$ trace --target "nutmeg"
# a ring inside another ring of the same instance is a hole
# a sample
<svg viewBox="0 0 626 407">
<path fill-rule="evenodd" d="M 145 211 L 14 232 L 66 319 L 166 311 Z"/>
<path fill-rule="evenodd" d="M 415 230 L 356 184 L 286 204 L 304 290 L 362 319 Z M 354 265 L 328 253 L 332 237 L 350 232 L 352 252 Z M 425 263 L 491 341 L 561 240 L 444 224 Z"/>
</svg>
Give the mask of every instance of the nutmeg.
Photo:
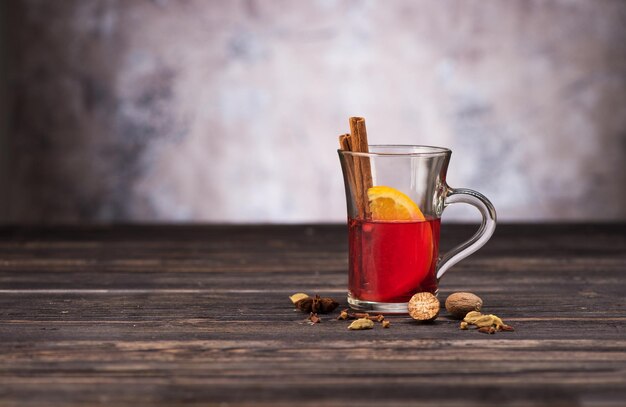
<svg viewBox="0 0 626 407">
<path fill-rule="evenodd" d="M 459 292 L 449 295 L 445 302 L 445 308 L 451 315 L 458 319 L 463 319 L 468 312 L 481 310 L 483 303 L 481 298 L 472 293 L 466 292 Z"/>
<path fill-rule="evenodd" d="M 439 301 L 433 293 L 425 292 L 414 294 L 408 304 L 408 312 L 413 319 L 420 321 L 432 321 L 436 319 L 439 313 L 440 307 Z"/>
</svg>

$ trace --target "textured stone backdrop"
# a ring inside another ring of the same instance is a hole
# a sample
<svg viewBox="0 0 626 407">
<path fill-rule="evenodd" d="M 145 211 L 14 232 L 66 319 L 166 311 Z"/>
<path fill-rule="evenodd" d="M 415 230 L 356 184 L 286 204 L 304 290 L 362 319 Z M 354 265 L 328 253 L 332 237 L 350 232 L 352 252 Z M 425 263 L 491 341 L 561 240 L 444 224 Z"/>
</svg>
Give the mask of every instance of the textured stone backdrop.
<svg viewBox="0 0 626 407">
<path fill-rule="evenodd" d="M 343 221 L 346 215 L 337 153 L 337 135 L 347 130 L 349 115 L 366 116 L 371 142 L 443 145 L 454 150 L 449 176 L 451 186 L 475 188 L 490 197 L 504 220 L 626 219 L 626 2 L 617 0 L 413 1 L 256 1 L 27 0 L 2 2 L 7 66 L 4 120 L 2 221 L 21 222 L 118 221 L 216 221 L 249 222 Z M 474 219 L 472 210 L 450 210 L 447 219 Z"/>
</svg>

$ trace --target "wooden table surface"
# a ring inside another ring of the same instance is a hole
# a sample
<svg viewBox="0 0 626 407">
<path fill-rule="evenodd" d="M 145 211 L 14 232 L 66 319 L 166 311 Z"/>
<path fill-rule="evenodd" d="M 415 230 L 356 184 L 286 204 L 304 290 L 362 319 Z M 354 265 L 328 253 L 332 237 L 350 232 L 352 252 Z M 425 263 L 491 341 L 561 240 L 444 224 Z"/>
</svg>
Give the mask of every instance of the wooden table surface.
<svg viewBox="0 0 626 407">
<path fill-rule="evenodd" d="M 287 296 L 298 291 L 335 297 L 345 307 L 347 252 L 345 225 L 282 226 L 135 226 L 36 228 L 3 227 L 0 234 L 0 406 L 109 405 L 299 405 L 369 405 L 498 406 L 506 405 L 625 406 L 626 398 L 626 224 L 581 225 L 516 225 L 500 225 L 491 241 L 480 251 L 455 267 L 442 279 L 440 298 L 460 289 L 480 294 L 486 304 L 483 311 L 498 314 L 517 331 L 489 335 L 458 329 L 458 322 L 441 315 L 434 324 L 418 324 L 406 317 L 393 317 L 391 328 L 348 332 L 347 322 L 324 316 L 322 323 L 311 326 L 302 322 L 306 316 L 294 310 Z M 443 225 L 442 246 L 447 248 L 472 234 L 475 226 Z"/>
</svg>

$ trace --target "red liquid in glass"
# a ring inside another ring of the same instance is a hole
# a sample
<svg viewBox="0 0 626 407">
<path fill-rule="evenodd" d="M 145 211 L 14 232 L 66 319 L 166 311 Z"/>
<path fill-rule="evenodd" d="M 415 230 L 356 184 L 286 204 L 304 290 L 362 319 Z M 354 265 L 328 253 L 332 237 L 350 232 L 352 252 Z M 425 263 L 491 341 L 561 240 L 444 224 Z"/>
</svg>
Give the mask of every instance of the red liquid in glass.
<svg viewBox="0 0 626 407">
<path fill-rule="evenodd" d="M 391 303 L 406 303 L 415 293 L 424 291 L 435 293 L 437 289 L 435 270 L 438 254 L 440 219 L 405 222 L 386 222 L 349 219 L 349 289 L 352 297 L 364 301 Z"/>
</svg>

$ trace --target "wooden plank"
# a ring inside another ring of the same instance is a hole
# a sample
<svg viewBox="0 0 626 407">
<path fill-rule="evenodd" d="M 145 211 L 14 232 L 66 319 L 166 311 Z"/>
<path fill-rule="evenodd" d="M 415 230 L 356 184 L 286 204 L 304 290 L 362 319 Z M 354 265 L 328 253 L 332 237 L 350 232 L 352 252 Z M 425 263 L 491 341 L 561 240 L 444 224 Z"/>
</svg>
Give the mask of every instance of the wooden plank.
<svg viewBox="0 0 626 407">
<path fill-rule="evenodd" d="M 243 316 L 251 321 L 290 322 L 307 315 L 295 311 L 288 298 L 289 291 L 256 292 L 234 291 L 215 291 L 210 289 L 205 291 L 197 290 L 190 292 L 169 291 L 111 292 L 56 292 L 26 293 L 19 291 L 15 293 L 4 292 L 0 297 L 0 308 L 3 322 L 14 320 L 49 321 L 99 321 L 123 319 L 159 319 L 165 314 L 176 318 L 195 317 L 211 318 L 227 321 L 235 317 L 237 321 Z M 528 320 L 593 320 L 618 319 L 624 317 L 623 293 L 614 284 L 598 291 L 603 294 L 594 298 L 562 296 L 546 298 L 552 294 L 548 291 L 512 299 L 509 291 L 491 292 L 483 295 L 486 304 L 483 311 L 501 314 L 503 318 L 512 318 Z M 340 307 L 332 314 L 337 315 L 340 308 L 347 307 L 344 290 L 339 292 L 319 291 L 323 295 L 329 295 L 340 301 Z M 441 314 L 443 319 L 448 315 L 444 310 Z"/>
<path fill-rule="evenodd" d="M 434 324 L 418 324 L 404 317 L 390 317 L 392 328 L 359 332 L 347 331 L 347 323 L 323 316 L 323 323 L 313 326 L 302 322 L 306 315 L 294 311 L 287 297 L 297 290 L 334 296 L 345 306 L 346 268 L 345 226 L 120 226 L 45 228 L 0 227 L 0 377 L 0 405 L 207 405 L 225 403 L 232 405 L 415 405 L 418 400 L 424 405 L 622 405 L 626 397 L 626 226 L 607 225 L 502 225 L 486 248 L 457 266 L 442 280 L 440 299 L 457 290 L 473 290 L 485 299 L 485 311 L 497 313 L 517 328 L 515 332 L 490 335 L 458 330 L 458 322 L 445 317 L 445 312 Z M 450 247 L 472 233 L 473 226 L 446 225 L 442 246 Z"/>
<path fill-rule="evenodd" d="M 623 384 L 624 340 L 617 341 L 612 345 L 596 347 L 591 340 L 515 341 L 494 339 L 486 353 L 483 340 L 464 340 L 444 342 L 437 340 L 418 340 L 377 342 L 375 347 L 370 340 L 337 341 L 332 347 L 316 344 L 304 347 L 289 340 L 269 340 L 194 340 L 135 342 L 62 341 L 18 349 L 10 353 L 11 361 L 0 364 L 5 377 L 3 384 L 19 395 L 25 388 L 43 396 L 42 387 L 49 389 L 53 396 L 59 389 L 72 390 L 71 400 L 80 388 L 77 396 L 85 398 L 98 394 L 102 386 L 120 390 L 123 386 L 148 399 L 151 395 L 143 392 L 170 386 L 167 398 L 181 398 L 188 391 L 196 397 L 213 397 L 222 401 L 295 400 L 296 395 L 305 395 L 308 399 L 319 400 L 320 395 L 336 394 L 335 401 L 350 400 L 350 395 L 362 401 L 371 396 L 410 401 L 418 394 L 426 400 L 458 401 L 460 392 L 470 400 L 481 400 L 480 394 L 485 391 L 495 391 L 504 397 L 485 402 L 490 405 L 521 398 L 532 402 L 535 395 L 562 389 L 564 395 L 569 385 L 576 389 L 569 397 L 582 392 L 588 397 L 596 393 L 621 394 L 615 387 Z M 108 400 L 119 401 L 120 394 L 129 394 L 126 389 L 119 394 L 107 393 Z M 229 389 L 236 390 L 237 395 L 218 393 Z M 267 394 L 268 388 L 281 394 Z M 450 392 L 450 384 L 454 385 L 454 392 Z M 177 385 L 171 385 L 175 376 Z"/>
</svg>

